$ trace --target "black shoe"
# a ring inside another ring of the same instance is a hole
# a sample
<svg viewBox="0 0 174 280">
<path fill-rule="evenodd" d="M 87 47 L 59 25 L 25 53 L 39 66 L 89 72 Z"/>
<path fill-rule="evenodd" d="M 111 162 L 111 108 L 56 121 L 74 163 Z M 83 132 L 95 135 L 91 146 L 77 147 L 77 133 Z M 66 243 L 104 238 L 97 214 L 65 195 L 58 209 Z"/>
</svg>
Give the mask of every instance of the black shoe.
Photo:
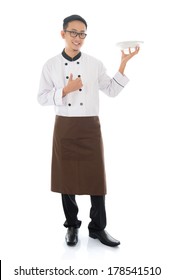
<svg viewBox="0 0 174 280">
<path fill-rule="evenodd" d="M 78 241 L 78 228 L 70 227 L 69 227 L 67 231 L 67 233 L 65 237 L 65 238 L 67 245 L 72 246 L 76 245 Z"/>
<path fill-rule="evenodd" d="M 108 246 L 114 247 L 120 245 L 120 241 L 117 240 L 112 237 L 104 230 L 100 231 L 89 231 L 89 236 L 92 238 L 101 240 L 100 241 L 100 242 Z"/>
</svg>

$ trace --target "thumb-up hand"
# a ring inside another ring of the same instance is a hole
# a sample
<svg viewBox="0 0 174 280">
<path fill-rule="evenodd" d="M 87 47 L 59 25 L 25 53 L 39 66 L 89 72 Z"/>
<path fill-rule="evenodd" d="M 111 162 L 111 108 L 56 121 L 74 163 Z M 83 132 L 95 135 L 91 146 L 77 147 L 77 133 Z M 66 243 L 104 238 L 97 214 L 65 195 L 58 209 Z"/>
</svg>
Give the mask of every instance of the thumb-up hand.
<svg viewBox="0 0 174 280">
<path fill-rule="evenodd" d="M 69 93 L 80 89 L 83 85 L 81 78 L 79 77 L 75 79 L 73 79 L 73 75 L 71 72 L 69 78 L 67 85 L 64 87 L 63 92 L 63 96 L 64 96 Z"/>
</svg>

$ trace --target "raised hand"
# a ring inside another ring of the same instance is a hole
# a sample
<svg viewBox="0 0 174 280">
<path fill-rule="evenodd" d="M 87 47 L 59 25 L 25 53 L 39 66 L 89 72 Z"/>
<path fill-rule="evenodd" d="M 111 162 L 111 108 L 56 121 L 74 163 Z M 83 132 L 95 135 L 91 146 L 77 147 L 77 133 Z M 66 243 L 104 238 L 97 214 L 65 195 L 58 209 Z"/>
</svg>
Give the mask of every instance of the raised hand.
<svg viewBox="0 0 174 280">
<path fill-rule="evenodd" d="M 141 48 L 137 46 L 135 49 L 136 50 L 132 52 L 130 48 L 129 47 L 129 52 L 127 55 L 122 49 L 121 53 L 122 51 L 121 63 L 127 63 L 127 61 L 131 59 L 131 58 L 137 54 L 138 54 L 138 53 L 140 49 Z"/>
<path fill-rule="evenodd" d="M 135 51 L 131 51 L 130 47 L 129 49 L 129 53 L 128 54 L 123 51 L 122 49 L 121 53 L 122 51 L 121 62 L 119 69 L 119 72 L 123 74 L 124 72 L 124 70 L 128 61 L 139 52 L 140 48 L 140 47 L 137 46 L 135 49 Z"/>
</svg>

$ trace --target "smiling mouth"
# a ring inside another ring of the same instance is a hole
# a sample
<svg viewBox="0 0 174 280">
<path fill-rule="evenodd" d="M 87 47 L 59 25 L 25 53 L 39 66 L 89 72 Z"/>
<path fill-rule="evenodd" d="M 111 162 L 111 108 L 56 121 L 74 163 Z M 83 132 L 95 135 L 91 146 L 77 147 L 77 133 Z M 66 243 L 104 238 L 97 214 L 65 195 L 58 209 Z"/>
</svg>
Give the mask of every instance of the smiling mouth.
<svg viewBox="0 0 174 280">
<path fill-rule="evenodd" d="M 75 46 L 80 46 L 80 43 L 76 43 L 72 42 Z"/>
</svg>

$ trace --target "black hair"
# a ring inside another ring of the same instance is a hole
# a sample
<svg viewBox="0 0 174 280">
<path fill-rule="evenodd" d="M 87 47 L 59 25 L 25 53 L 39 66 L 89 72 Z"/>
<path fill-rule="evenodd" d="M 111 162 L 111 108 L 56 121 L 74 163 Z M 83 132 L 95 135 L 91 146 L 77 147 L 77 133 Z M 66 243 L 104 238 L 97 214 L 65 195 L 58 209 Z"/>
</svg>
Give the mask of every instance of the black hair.
<svg viewBox="0 0 174 280">
<path fill-rule="evenodd" d="M 83 22 L 85 25 L 87 29 L 87 23 L 85 19 L 78 15 L 72 15 L 67 17 L 63 20 L 63 29 L 65 30 L 67 27 L 69 22 L 77 20 Z"/>
</svg>

